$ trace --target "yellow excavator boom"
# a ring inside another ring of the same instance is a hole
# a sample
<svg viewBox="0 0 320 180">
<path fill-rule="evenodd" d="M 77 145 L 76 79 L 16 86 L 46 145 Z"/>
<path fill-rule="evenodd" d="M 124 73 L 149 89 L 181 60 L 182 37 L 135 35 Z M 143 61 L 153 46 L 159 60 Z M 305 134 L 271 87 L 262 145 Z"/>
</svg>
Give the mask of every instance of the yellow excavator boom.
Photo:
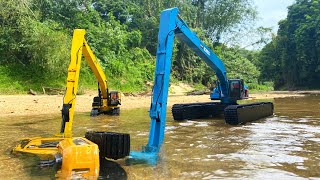
<svg viewBox="0 0 320 180">
<path fill-rule="evenodd" d="M 120 93 L 115 91 L 109 92 L 107 83 L 107 79 L 99 63 L 85 39 L 85 30 L 81 29 L 75 29 L 73 35 L 71 51 L 71 61 L 68 70 L 67 80 L 66 91 L 63 102 L 62 115 L 62 121 L 61 128 L 60 132 L 61 136 L 68 138 L 72 137 L 72 127 L 76 97 L 75 99 L 77 93 L 81 61 L 83 55 L 88 63 L 96 78 L 98 82 L 99 86 L 99 92 L 98 96 L 94 98 L 93 109 L 92 111 L 97 111 L 96 114 L 103 113 L 107 114 L 110 113 L 112 114 L 114 110 L 118 113 L 119 109 L 118 105 L 120 104 Z"/>
<path fill-rule="evenodd" d="M 110 113 L 108 112 L 119 114 L 120 94 L 115 91 L 109 92 L 106 77 L 91 49 L 85 39 L 85 30 L 81 29 L 74 29 L 71 50 L 71 59 L 68 71 L 65 95 L 63 99 L 62 118 L 62 122 L 60 132 L 54 138 L 45 138 L 39 137 L 23 139 L 12 151 L 15 152 L 38 155 L 43 162 L 39 163 L 45 166 L 57 163 L 61 163 L 61 170 L 57 172 L 57 176 L 64 179 L 71 176 L 75 173 L 82 172 L 83 177 L 91 179 L 96 179 L 99 174 L 99 152 L 98 145 L 87 139 L 82 137 L 72 137 L 72 127 L 76 100 L 76 96 L 78 89 L 78 85 L 81 61 L 83 55 L 93 72 L 99 84 L 99 94 L 94 98 L 93 109 L 99 113 Z"/>
</svg>

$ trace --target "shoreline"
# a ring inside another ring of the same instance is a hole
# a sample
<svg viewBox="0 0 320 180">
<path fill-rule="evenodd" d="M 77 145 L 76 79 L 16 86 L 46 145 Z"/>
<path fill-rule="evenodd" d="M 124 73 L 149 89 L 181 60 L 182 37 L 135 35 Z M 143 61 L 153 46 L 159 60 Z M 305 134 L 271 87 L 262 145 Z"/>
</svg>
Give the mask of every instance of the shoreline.
<svg viewBox="0 0 320 180">
<path fill-rule="evenodd" d="M 56 114 L 60 114 L 62 106 L 63 100 L 63 95 L 0 95 L 0 106 L 1 110 L 0 117 L 30 116 L 35 115 Z M 264 92 L 254 93 L 250 94 L 249 100 L 268 99 L 280 98 L 289 97 L 300 97 L 305 96 L 311 94 L 320 94 L 320 91 L 272 91 L 270 92 Z M 150 106 L 151 100 L 151 96 L 146 95 L 138 96 L 126 96 L 122 95 L 121 100 L 121 109 L 146 108 Z M 209 99 L 209 95 L 195 95 L 189 96 L 181 94 L 170 94 L 168 100 L 167 106 L 170 107 L 174 104 L 179 103 L 206 102 L 212 101 Z M 83 95 L 78 95 L 76 101 L 75 113 L 80 112 L 91 112 L 92 99 L 96 95 L 92 93 L 88 93 Z"/>
</svg>

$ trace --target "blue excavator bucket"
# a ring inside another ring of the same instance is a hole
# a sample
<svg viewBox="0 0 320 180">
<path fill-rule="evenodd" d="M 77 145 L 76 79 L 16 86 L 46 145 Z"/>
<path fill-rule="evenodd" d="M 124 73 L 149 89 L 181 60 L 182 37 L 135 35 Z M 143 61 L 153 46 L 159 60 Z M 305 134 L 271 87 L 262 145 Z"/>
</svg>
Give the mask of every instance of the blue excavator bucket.
<svg viewBox="0 0 320 180">
<path fill-rule="evenodd" d="M 126 161 L 126 163 L 131 165 L 138 164 L 145 164 L 153 166 L 157 164 L 159 157 L 158 153 L 156 152 L 137 151 L 131 151 L 129 156 L 128 157 Z"/>
</svg>

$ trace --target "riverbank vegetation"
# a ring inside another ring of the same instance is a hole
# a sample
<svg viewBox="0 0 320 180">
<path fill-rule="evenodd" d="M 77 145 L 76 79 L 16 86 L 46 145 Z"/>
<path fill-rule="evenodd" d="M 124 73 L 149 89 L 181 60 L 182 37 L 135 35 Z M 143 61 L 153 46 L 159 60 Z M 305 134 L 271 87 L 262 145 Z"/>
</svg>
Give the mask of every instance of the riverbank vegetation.
<svg viewBox="0 0 320 180">
<path fill-rule="evenodd" d="M 86 39 L 92 48 L 107 76 L 111 88 L 127 92 L 139 92 L 151 89 L 145 83 L 153 81 L 157 43 L 157 37 L 160 12 L 169 7 L 179 7 L 181 17 L 186 21 L 189 26 L 225 63 L 229 78 L 243 78 L 250 88 L 256 90 L 270 90 L 274 88 L 319 88 L 320 84 L 314 80 L 319 79 L 320 49 L 319 13 L 320 1 L 314 0 L 299 0 L 289 8 L 288 18 L 280 22 L 280 28 L 277 35 L 273 36 L 272 41 L 261 50 L 247 50 L 232 42 L 242 37 L 238 32 L 252 31 L 252 26 L 257 17 L 257 13 L 252 0 L 188 0 L 184 1 L 176 0 L 125 0 L 121 1 L 103 0 L 25 0 L 21 1 L 7 0 L 0 0 L 0 94 L 11 94 L 25 92 L 30 88 L 40 92 L 42 87 L 64 87 L 68 64 L 70 60 L 70 49 L 72 33 L 75 28 L 81 28 L 87 31 Z M 206 86 L 216 79 L 213 71 L 184 44 L 176 40 L 173 57 L 171 80 Z M 80 79 L 80 86 L 87 88 L 95 88 L 97 83 L 86 63 L 82 63 Z M 263 34 L 261 40 L 254 43 L 263 43 L 265 34 L 269 28 L 260 28 L 255 31 Z"/>
<path fill-rule="evenodd" d="M 320 0 L 297 0 L 296 3 L 288 7 L 288 13 L 287 18 L 279 22 L 279 29 L 277 34 L 273 37 L 271 42 L 266 45 L 261 51 L 259 55 L 259 60 L 261 71 L 261 80 L 273 80 L 276 89 L 319 89 L 320 87 L 320 6 Z"/>
</svg>

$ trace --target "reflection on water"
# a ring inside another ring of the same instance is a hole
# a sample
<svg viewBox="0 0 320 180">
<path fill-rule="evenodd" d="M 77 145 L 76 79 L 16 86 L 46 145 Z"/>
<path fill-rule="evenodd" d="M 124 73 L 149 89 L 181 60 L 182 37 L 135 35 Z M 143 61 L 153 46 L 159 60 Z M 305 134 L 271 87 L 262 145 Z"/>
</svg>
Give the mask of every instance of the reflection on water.
<svg viewBox="0 0 320 180">
<path fill-rule="evenodd" d="M 320 177 L 320 96 L 309 96 L 296 98 L 284 98 L 275 100 L 275 116 L 258 121 L 239 126 L 226 125 L 222 119 L 209 119 L 193 121 L 174 122 L 170 114 L 168 114 L 165 139 L 158 164 L 154 166 L 143 164 L 129 164 L 125 160 L 111 161 L 103 161 L 100 176 L 104 178 L 122 179 L 181 178 L 211 179 L 215 178 L 232 179 L 262 179 L 266 177 L 270 179 L 278 178 L 283 179 L 301 179 L 315 177 Z M 20 138 L 39 136 L 49 137 L 59 131 L 60 125 L 60 114 L 52 116 L 21 117 L 0 119 L 0 139 L 1 143 L 0 150 L 0 179 L 19 179 L 54 178 L 55 171 L 51 168 L 41 169 L 36 166 L 36 159 L 24 156 L 17 158 L 10 154 L 10 151 Z M 149 119 L 147 108 L 142 109 L 122 110 L 122 114 L 118 117 L 101 116 L 94 118 L 89 117 L 89 113 L 77 114 L 74 123 L 74 136 L 83 136 L 88 130 L 103 131 L 115 131 L 131 134 L 131 149 L 139 151 L 147 142 L 149 130 Z"/>
</svg>

